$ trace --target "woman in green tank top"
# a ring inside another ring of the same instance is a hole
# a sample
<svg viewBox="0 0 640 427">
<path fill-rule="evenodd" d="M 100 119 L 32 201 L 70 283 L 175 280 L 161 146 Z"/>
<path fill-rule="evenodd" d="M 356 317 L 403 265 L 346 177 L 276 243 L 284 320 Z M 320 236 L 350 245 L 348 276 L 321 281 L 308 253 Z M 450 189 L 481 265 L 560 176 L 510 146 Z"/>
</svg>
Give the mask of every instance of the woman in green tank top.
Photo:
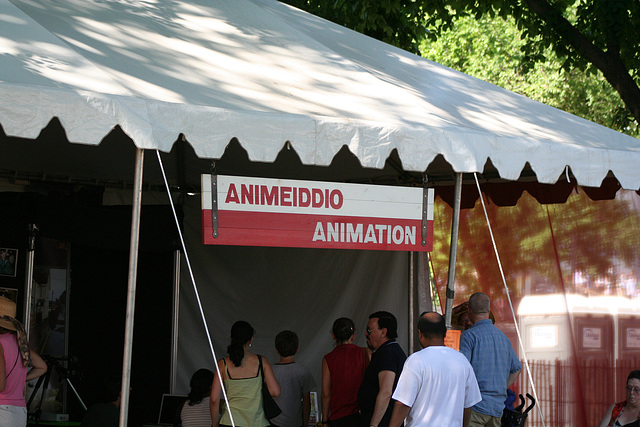
<svg viewBox="0 0 640 427">
<path fill-rule="evenodd" d="M 215 373 L 212 387 L 210 404 L 213 427 L 234 425 L 240 427 L 265 427 L 270 425 L 264 414 L 262 399 L 262 376 L 259 368 L 260 364 L 258 356 L 250 351 L 255 330 L 246 321 L 237 321 L 231 328 L 231 342 L 227 349 L 228 356 L 218 361 L 220 377 Z M 277 398 L 280 394 L 280 387 L 273 373 L 271 366 L 266 357 L 262 357 L 265 381 L 271 395 Z M 229 405 L 229 409 L 222 401 L 222 392 L 221 379 L 224 385 Z M 221 404 L 225 409 L 220 418 Z"/>
</svg>

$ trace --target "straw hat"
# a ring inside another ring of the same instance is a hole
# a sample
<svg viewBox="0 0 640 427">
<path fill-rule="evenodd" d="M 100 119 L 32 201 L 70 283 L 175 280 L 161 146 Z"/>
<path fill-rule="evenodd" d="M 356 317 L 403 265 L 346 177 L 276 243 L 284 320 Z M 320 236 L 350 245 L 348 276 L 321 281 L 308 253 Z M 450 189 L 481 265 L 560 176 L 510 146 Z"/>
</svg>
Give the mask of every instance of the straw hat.
<svg viewBox="0 0 640 427">
<path fill-rule="evenodd" d="M 0 297 L 0 317 L 8 316 L 15 319 L 16 313 L 16 303 L 13 301 L 5 297 Z M 8 320 L 0 319 L 0 327 L 7 329 L 7 330 L 16 331 L 16 328 L 12 322 Z"/>
<path fill-rule="evenodd" d="M 468 301 L 465 302 L 457 306 L 453 307 L 452 311 L 451 324 L 454 326 L 464 327 L 461 321 L 461 317 L 468 314 L 469 310 L 469 305 Z M 494 314 L 490 310 L 489 317 L 495 325 L 495 318 Z"/>
</svg>

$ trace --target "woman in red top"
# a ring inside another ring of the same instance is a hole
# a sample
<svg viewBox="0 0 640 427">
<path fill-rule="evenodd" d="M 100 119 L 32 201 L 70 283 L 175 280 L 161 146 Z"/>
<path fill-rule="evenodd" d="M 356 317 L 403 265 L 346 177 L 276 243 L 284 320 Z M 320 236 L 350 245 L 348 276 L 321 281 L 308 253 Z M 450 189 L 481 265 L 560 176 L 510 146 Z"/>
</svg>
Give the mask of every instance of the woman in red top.
<svg viewBox="0 0 640 427">
<path fill-rule="evenodd" d="M 626 386 L 626 400 L 615 404 L 611 405 L 600 422 L 599 427 L 611 427 L 615 426 L 630 427 L 636 427 L 640 426 L 640 370 L 633 370 L 628 376 Z"/>
<path fill-rule="evenodd" d="M 335 349 L 323 357 L 322 369 L 322 420 L 323 425 L 329 424 L 333 427 L 359 427 L 359 410 L 357 402 L 358 390 L 362 381 L 363 375 L 371 357 L 370 349 L 360 347 L 353 344 L 355 337 L 355 329 L 354 322 L 347 318 L 339 318 L 333 323 L 332 336 L 336 343 Z"/>
</svg>

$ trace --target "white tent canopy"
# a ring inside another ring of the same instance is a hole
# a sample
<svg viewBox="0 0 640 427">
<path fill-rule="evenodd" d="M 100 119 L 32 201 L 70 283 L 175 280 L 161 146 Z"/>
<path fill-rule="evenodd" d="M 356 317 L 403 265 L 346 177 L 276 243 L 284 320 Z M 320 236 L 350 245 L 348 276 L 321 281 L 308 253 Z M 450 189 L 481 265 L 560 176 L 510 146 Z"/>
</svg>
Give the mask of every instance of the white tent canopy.
<svg viewBox="0 0 640 427">
<path fill-rule="evenodd" d="M 181 133 L 201 158 L 220 158 L 231 139 L 236 137 L 252 161 L 272 162 L 287 140 L 305 165 L 328 165 L 345 144 L 364 167 L 381 168 L 394 148 L 405 171 L 424 172 L 440 153 L 456 172 L 482 172 L 488 158 L 503 179 L 516 180 L 528 162 L 540 183 L 555 183 L 568 166 L 580 185 L 598 187 L 611 170 L 624 189 L 640 189 L 640 141 L 531 100 L 338 26 L 273 0 L 165 0 L 130 2 L 115 1 L 57 0 L 44 3 L 28 0 L 0 0 L 0 123 L 6 135 L 34 139 L 53 117 L 58 117 L 70 142 L 96 145 L 118 124 L 140 148 L 168 151 Z"/>
<path fill-rule="evenodd" d="M 273 0 L 48 0 L 0 0 L 0 177 L 19 177 L 23 174 L 39 174 L 42 180 L 59 175 L 88 180 L 122 179 L 134 154 L 109 139 L 122 130 L 140 148 L 171 152 L 182 134 L 200 159 L 220 159 L 239 142 L 252 164 L 230 169 L 232 174 L 261 174 L 266 162 L 276 162 L 270 173 L 289 178 L 299 173 L 307 179 L 328 176 L 328 180 L 345 180 L 355 167 L 344 154 L 346 146 L 363 168 L 384 169 L 392 158 L 402 164 L 395 170 L 419 175 L 445 160 L 448 173 L 486 172 L 489 164 L 502 180 L 515 180 L 533 174 L 539 183 L 554 184 L 570 173 L 581 186 L 600 187 L 605 178 L 617 180 L 624 189 L 640 189 L 640 145 L 638 140 L 528 99 L 333 24 Z M 142 181 L 142 150 L 137 151 L 130 276 L 129 307 L 135 294 L 137 229 Z M 182 160 L 187 173 L 208 173 L 205 161 L 189 157 Z M 295 164 L 283 148 L 288 141 L 299 158 L 297 173 L 279 166 Z M 340 164 L 342 173 L 316 167 Z M 123 383 L 123 400 L 128 401 L 128 380 Z M 50 130 L 53 117 L 63 128 Z M 242 164 L 237 155 L 229 163 Z M 150 179 L 145 166 L 144 183 Z M 198 238 L 191 228 L 191 242 Z"/>
</svg>

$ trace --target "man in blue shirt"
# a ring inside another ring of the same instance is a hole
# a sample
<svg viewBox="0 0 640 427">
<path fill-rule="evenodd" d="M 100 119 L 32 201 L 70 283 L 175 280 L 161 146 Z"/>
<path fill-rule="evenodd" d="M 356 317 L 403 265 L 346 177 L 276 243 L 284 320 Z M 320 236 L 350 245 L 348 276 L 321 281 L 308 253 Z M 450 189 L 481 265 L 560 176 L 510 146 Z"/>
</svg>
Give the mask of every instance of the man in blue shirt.
<svg viewBox="0 0 640 427">
<path fill-rule="evenodd" d="M 490 300 L 486 294 L 478 292 L 472 295 L 469 300 L 469 318 L 474 325 L 463 333 L 460 350 L 468 359 L 474 370 L 483 400 L 475 405 L 472 410 L 469 426 L 474 427 L 486 426 L 495 427 L 500 427 L 503 410 L 508 388 L 514 383 L 522 367 L 513 349 L 509 340 L 504 333 L 494 326 L 490 318 Z"/>
</svg>

